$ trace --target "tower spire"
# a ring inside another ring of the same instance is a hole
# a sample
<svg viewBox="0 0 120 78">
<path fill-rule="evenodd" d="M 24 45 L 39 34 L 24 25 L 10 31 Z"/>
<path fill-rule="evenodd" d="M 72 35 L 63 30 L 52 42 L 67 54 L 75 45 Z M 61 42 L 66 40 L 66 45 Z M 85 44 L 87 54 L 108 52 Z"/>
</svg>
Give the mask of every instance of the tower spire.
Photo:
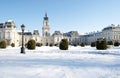
<svg viewBox="0 0 120 78">
<path fill-rule="evenodd" d="M 44 20 L 48 20 L 47 13 L 46 11 L 45 15 Z"/>
<path fill-rule="evenodd" d="M 47 17 L 47 11 L 45 14 L 45 17 Z"/>
</svg>

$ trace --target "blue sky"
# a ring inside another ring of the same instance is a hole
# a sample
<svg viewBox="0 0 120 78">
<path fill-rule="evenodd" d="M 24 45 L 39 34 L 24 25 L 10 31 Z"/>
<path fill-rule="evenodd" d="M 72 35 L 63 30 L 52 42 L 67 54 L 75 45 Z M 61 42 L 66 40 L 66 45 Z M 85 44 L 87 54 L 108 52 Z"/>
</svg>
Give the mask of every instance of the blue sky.
<svg viewBox="0 0 120 78">
<path fill-rule="evenodd" d="M 51 30 L 50 30 L 52 34 L 55 30 L 59 30 L 62 32 L 67 32 L 72 30 L 76 30 L 77 31 L 81 34 L 82 33 L 90 32 L 94 31 L 101 30 L 105 27 L 111 24 L 116 24 L 114 25 L 120 24 L 120 0 L 0 0 L 0 9 L 1 7 L 0 16 L 0 22 L 4 22 L 10 19 L 14 20 L 17 27 L 20 31 L 20 26 L 21 24 L 25 24 L 26 28 L 26 30 L 28 30 L 32 32 L 35 29 L 39 29 L 40 35 L 42 32 L 43 18 L 45 14 L 46 11 L 47 13 L 49 18 Z"/>
</svg>

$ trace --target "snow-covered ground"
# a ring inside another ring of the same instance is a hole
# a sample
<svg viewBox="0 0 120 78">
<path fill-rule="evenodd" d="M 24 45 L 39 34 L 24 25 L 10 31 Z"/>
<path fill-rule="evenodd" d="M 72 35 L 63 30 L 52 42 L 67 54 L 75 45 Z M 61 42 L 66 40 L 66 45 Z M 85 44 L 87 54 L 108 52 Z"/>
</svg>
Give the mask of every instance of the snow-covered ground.
<svg viewBox="0 0 120 78">
<path fill-rule="evenodd" d="M 20 47 L 17 47 L 13 48 L 9 47 L 6 49 L 0 49 L 0 78 L 120 78 L 120 47 L 116 47 L 112 49 L 102 50 L 96 50 L 95 48 L 91 48 L 90 46 L 83 47 L 77 46 L 79 47 L 74 47 L 70 46 L 69 49 L 70 50 L 65 51 L 61 50 L 60 51 L 58 47 L 48 47 L 42 46 L 44 47 L 37 47 L 36 50 L 25 50 L 26 54 L 20 54 Z"/>
</svg>

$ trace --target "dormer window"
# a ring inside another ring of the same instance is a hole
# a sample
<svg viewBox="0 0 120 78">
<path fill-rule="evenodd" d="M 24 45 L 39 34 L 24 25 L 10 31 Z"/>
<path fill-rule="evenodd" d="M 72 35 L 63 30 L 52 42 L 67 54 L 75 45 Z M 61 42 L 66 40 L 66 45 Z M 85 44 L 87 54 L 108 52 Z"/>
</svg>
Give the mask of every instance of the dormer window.
<svg viewBox="0 0 120 78">
<path fill-rule="evenodd" d="M 11 28 L 10 24 L 9 26 L 8 24 L 7 28 Z"/>
</svg>

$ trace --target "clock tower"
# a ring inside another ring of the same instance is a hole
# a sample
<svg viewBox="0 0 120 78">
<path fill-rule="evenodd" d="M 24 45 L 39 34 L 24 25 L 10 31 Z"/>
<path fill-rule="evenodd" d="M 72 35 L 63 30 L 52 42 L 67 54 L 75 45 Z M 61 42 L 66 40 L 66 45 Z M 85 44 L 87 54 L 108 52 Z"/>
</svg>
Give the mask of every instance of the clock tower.
<svg viewBox="0 0 120 78">
<path fill-rule="evenodd" d="M 50 38 L 51 40 L 50 33 L 49 20 L 47 16 L 47 13 L 45 13 L 45 17 L 44 17 L 42 30 L 43 41 L 43 45 L 47 45 L 46 46 L 50 45 L 50 40 L 51 42 Z"/>
<path fill-rule="evenodd" d="M 47 13 L 46 13 L 43 21 L 42 34 L 43 37 L 49 37 L 50 35 L 50 29 L 49 24 L 49 20 L 47 16 Z"/>
</svg>

